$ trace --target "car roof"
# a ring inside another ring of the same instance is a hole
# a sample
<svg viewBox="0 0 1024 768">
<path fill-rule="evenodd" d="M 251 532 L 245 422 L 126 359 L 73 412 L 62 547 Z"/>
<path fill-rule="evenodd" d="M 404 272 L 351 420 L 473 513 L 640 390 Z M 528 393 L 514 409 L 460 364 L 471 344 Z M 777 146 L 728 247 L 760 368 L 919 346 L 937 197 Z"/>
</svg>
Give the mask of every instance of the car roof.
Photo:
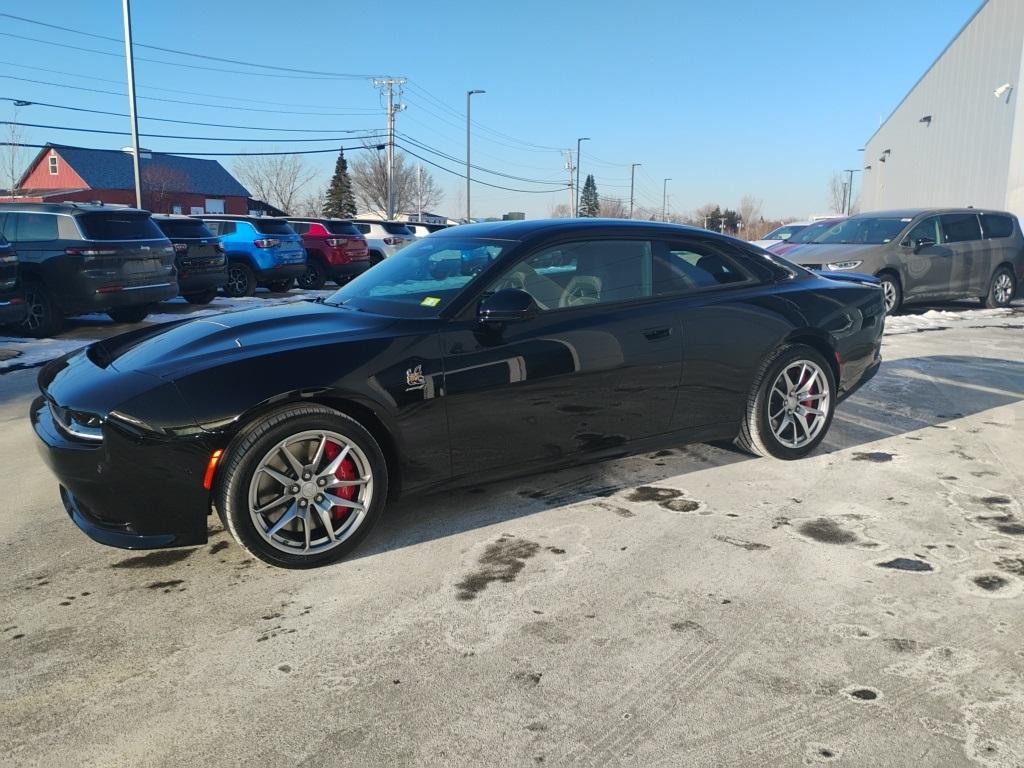
<svg viewBox="0 0 1024 768">
<path fill-rule="evenodd" d="M 349 220 L 353 222 L 372 224 L 391 224 L 408 225 L 410 222 L 395 220 L 384 220 L 368 218 L 361 218 L 357 217 Z"/>
<path fill-rule="evenodd" d="M 316 223 L 352 223 L 353 220 L 341 218 L 313 217 L 272 217 L 286 221 L 290 221 Z"/>
<path fill-rule="evenodd" d="M 1013 215 L 1005 211 L 991 209 L 967 207 L 944 207 L 942 208 L 917 208 L 897 209 L 863 212 L 849 217 L 850 219 L 871 218 L 915 218 L 922 215 L 933 215 L 957 213 Z"/>
<path fill-rule="evenodd" d="M 155 213 L 151 215 L 154 220 L 162 221 L 167 220 L 182 220 L 201 221 L 201 217 L 181 214 L 167 214 Z"/>
<path fill-rule="evenodd" d="M 7 202 L 0 204 L 0 210 L 43 213 L 66 214 L 71 215 L 101 212 L 136 213 L 150 213 L 147 211 L 127 206 L 113 205 L 107 205 L 100 203 L 85 203 L 73 202 L 51 203 L 29 203 Z"/>
<path fill-rule="evenodd" d="M 602 232 L 626 234 L 634 230 L 637 234 L 660 235 L 668 236 L 684 234 L 721 239 L 729 239 L 718 233 L 692 226 L 642 220 L 586 218 L 500 221 L 463 224 L 433 234 L 448 237 L 476 237 L 509 240 L 525 240 L 537 237 L 583 232 L 596 234 Z"/>
</svg>

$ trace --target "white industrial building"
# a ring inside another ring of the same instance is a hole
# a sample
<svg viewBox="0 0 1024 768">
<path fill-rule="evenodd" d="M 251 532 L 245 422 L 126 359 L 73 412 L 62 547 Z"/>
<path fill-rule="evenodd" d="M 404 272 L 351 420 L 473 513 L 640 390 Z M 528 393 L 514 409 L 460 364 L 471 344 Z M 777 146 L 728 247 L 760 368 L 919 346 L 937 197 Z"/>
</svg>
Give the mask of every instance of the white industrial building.
<svg viewBox="0 0 1024 768">
<path fill-rule="evenodd" d="M 861 205 L 863 211 L 913 207 L 970 206 L 1009 210 L 1024 219 L 1024 44 L 1024 0 L 986 0 L 868 142 L 864 150 Z M 914 35 L 903 35 L 897 44 L 915 44 Z"/>
</svg>

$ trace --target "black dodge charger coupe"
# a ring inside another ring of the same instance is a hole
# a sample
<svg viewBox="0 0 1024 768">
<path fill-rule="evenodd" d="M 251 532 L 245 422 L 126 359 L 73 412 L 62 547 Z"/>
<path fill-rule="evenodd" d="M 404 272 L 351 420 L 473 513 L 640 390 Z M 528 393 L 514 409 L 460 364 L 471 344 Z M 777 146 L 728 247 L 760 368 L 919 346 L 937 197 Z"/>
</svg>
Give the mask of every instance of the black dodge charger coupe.
<svg viewBox="0 0 1024 768">
<path fill-rule="evenodd" d="M 878 371 L 884 319 L 883 294 L 875 278 L 849 274 L 817 275 L 743 242 L 699 229 L 639 221 L 567 220 L 465 225 L 426 237 L 366 272 L 325 300 L 297 302 L 149 327 L 102 341 L 52 362 L 42 370 L 31 416 L 43 458 L 57 475 L 65 509 L 84 532 L 101 543 L 130 549 L 199 545 L 207 539 L 207 515 L 215 509 L 238 542 L 257 558 L 282 567 L 310 567 L 336 560 L 358 545 L 395 496 L 519 475 L 686 442 L 728 439 L 756 454 L 792 460 L 807 455 L 825 437 L 838 402 Z"/>
</svg>

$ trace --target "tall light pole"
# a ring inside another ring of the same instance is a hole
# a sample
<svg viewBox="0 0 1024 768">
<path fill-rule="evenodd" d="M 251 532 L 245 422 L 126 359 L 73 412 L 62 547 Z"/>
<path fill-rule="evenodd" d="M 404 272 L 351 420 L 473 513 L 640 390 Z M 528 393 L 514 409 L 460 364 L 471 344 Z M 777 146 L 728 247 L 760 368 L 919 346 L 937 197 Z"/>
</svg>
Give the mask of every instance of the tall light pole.
<svg viewBox="0 0 1024 768">
<path fill-rule="evenodd" d="M 136 106 L 135 80 L 130 9 L 130 0 L 122 0 L 125 50 L 127 73 L 127 80 L 131 129 L 134 182 L 136 203 L 136 208 L 142 208 L 142 190 L 140 164 L 140 152 Z"/>
<path fill-rule="evenodd" d="M 466 219 L 468 224 L 471 220 L 471 173 L 470 154 L 471 132 L 471 96 L 478 94 L 485 94 L 484 90 L 475 89 L 466 91 L 466 201 Z"/>
<path fill-rule="evenodd" d="M 663 182 L 663 195 L 662 218 L 662 222 L 667 221 L 667 182 L 673 180 L 670 178 L 665 178 Z"/>
<path fill-rule="evenodd" d="M 632 219 L 634 210 L 634 193 L 635 171 L 636 168 L 642 165 L 641 163 L 633 163 L 631 167 L 630 202 L 629 211 L 629 218 Z"/>
<path fill-rule="evenodd" d="M 577 139 L 576 164 L 575 189 L 575 209 L 572 214 L 575 217 L 579 216 L 580 196 L 580 155 L 581 141 L 590 140 L 590 137 L 582 137 Z"/>
<path fill-rule="evenodd" d="M 844 214 L 850 215 L 852 208 L 853 173 L 862 173 L 862 169 L 845 169 L 844 172 L 848 174 L 847 191 L 847 199 Z"/>
</svg>

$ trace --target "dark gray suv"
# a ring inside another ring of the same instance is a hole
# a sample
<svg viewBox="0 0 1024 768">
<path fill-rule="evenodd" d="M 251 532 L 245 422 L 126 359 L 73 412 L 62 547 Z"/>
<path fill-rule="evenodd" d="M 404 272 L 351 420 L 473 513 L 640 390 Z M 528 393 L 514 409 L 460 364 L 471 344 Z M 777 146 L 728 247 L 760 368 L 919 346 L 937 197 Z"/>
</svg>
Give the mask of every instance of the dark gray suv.
<svg viewBox="0 0 1024 768">
<path fill-rule="evenodd" d="M 896 312 L 904 303 L 978 298 L 987 307 L 1005 307 L 1013 300 L 1024 277 L 1024 239 L 1017 217 L 1005 212 L 968 208 L 964 209 L 920 209 L 865 213 L 838 222 L 811 241 L 786 253 L 785 258 L 809 269 L 866 273 L 879 276 L 885 290 L 887 313 Z"/>
</svg>

